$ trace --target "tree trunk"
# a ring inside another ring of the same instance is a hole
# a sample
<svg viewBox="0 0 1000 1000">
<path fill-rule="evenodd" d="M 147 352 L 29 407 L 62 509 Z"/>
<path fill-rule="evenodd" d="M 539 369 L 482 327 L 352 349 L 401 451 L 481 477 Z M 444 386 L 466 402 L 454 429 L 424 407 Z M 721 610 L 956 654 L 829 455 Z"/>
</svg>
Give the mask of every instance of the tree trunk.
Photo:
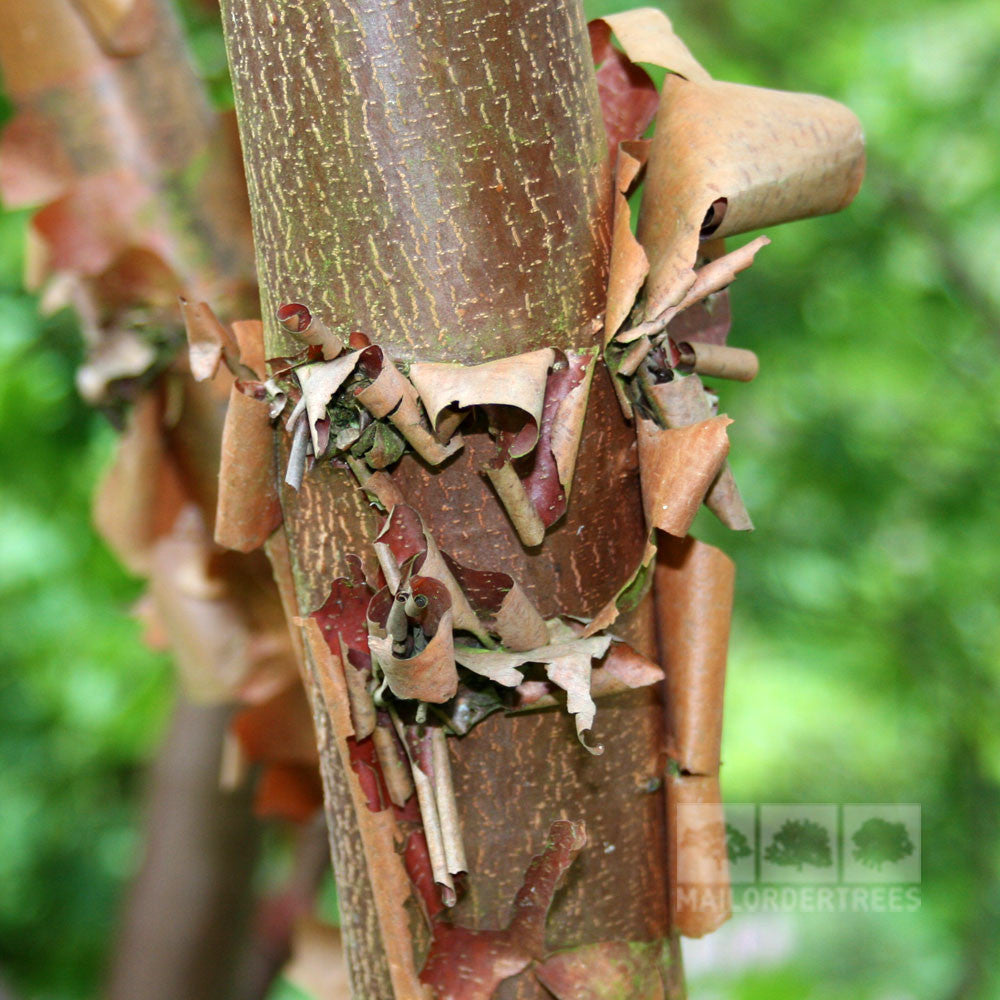
<svg viewBox="0 0 1000 1000">
<path fill-rule="evenodd" d="M 477 363 L 542 348 L 583 349 L 597 345 L 607 269 L 610 181 L 608 153 L 582 10 L 577 2 L 414 2 L 310 0 L 297 4 L 224 0 L 223 12 L 249 186 L 269 358 L 294 354 L 302 348 L 274 319 L 278 305 L 300 301 L 337 334 L 361 331 L 399 360 Z M 548 950 L 596 943 L 670 940 L 663 779 L 666 762 L 662 692 L 655 686 L 600 702 L 593 736 L 607 751 L 593 758 L 577 742 L 571 720 L 559 711 L 491 716 L 463 738 L 447 740 L 469 868 L 467 891 L 450 914 L 455 925 L 475 929 L 504 927 L 528 860 L 543 846 L 554 819 L 585 821 L 589 840 L 550 912 Z M 441 549 L 465 565 L 510 573 L 546 618 L 560 614 L 592 617 L 618 593 L 642 558 L 647 536 L 640 499 L 634 428 L 621 416 L 607 370 L 598 359 L 570 506 L 539 546 L 525 547 L 481 472 L 495 448 L 482 425 L 467 434 L 459 456 L 435 468 L 406 453 L 391 473 L 394 487 L 415 506 Z M 330 706 L 314 662 L 314 701 L 334 859 L 354 997 L 383 998 L 423 995 L 392 957 L 378 918 L 378 849 L 365 842 L 369 821 L 335 750 Z M 283 486 L 282 498 L 296 610 L 304 614 L 324 604 L 334 578 L 348 575 L 347 555 L 368 552 L 377 530 L 375 515 L 345 472 L 326 461 L 310 471 L 298 492 Z M 653 608 L 649 599 L 615 623 L 615 633 L 655 660 Z M 494 995 L 506 1000 L 548 997 L 529 970 L 505 981 Z M 675 939 L 669 990 L 680 990 Z"/>
<path fill-rule="evenodd" d="M 117 485 L 111 529 L 121 558 L 134 571 L 148 572 L 148 549 L 171 525 L 159 518 L 174 498 L 159 476 L 165 455 L 209 525 L 213 521 L 225 394 L 172 373 L 175 417 L 169 429 L 162 418 L 165 379 L 160 374 L 172 357 L 140 358 L 135 369 L 114 368 L 116 345 L 139 322 L 183 342 L 175 296 L 210 297 L 224 313 L 248 314 L 254 297 L 252 252 L 244 184 L 235 140 L 213 109 L 185 48 L 182 31 L 167 3 L 142 1 L 126 37 L 107 36 L 82 13 L 101 5 L 71 5 L 70 0 L 6 0 L 0 7 L 0 54 L 5 90 L 17 113 L 4 131 L 0 175 L 6 207 L 40 206 L 31 223 L 36 249 L 42 246 L 42 278 L 71 279 L 96 380 L 81 385 L 92 401 L 113 411 L 138 397 L 137 409 L 153 416 L 143 463 Z M 109 998 L 230 998 L 253 903 L 258 830 L 248 789 L 230 794 L 219 787 L 221 750 L 233 707 L 195 704 L 179 696 L 166 740 L 150 771 L 145 803 L 146 834 L 140 868 L 122 909 L 118 942 L 109 968 Z M 266 566 L 259 555 L 236 558 L 240 575 L 268 578 Z"/>
<path fill-rule="evenodd" d="M 237 997 L 232 985 L 244 949 L 253 896 L 252 879 L 257 853 L 257 829 L 252 821 L 249 788 L 236 795 L 219 789 L 219 771 L 223 737 L 232 711 L 226 706 L 197 706 L 182 698 L 175 710 L 169 734 L 152 768 L 145 808 L 144 861 L 130 889 L 107 991 L 108 1000 L 134 1000 L 138 998 L 217 1000 Z"/>
</svg>

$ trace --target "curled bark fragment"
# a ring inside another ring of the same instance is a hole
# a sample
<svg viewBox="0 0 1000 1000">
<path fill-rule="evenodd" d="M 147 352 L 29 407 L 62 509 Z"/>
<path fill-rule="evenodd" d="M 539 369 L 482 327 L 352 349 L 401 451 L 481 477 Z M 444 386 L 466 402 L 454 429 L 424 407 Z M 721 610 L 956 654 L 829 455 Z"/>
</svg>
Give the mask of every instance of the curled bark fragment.
<svg viewBox="0 0 1000 1000">
<path fill-rule="evenodd" d="M 673 927 L 687 937 L 700 937 L 718 928 L 731 914 L 731 898 L 725 824 L 718 777 L 669 774 L 666 783 L 671 878 Z"/>
<path fill-rule="evenodd" d="M 751 351 L 744 349 L 707 343 L 682 341 L 676 345 L 679 357 L 677 369 L 684 374 L 694 373 L 746 382 L 752 381 L 758 373 L 759 363 L 756 355 Z"/>
<path fill-rule="evenodd" d="M 267 374 L 272 378 L 277 378 L 288 373 L 299 366 L 322 361 L 322 350 L 318 347 L 310 345 L 294 355 L 268 357 L 266 361 Z"/>
<path fill-rule="evenodd" d="M 463 566 L 442 552 L 445 562 L 476 614 L 489 629 L 497 634 L 506 650 L 522 651 L 544 645 L 548 642 L 548 632 L 544 619 L 516 581 L 506 573 L 473 569 Z"/>
<path fill-rule="evenodd" d="M 334 396 L 355 370 L 361 352 L 351 352 L 333 360 L 300 366 L 295 369 L 295 374 L 302 391 L 302 404 L 308 417 L 310 434 L 312 438 L 314 452 L 318 458 L 323 452 L 319 446 L 319 424 L 327 419 L 327 407 Z M 291 420 L 297 416 L 293 413 Z"/>
<path fill-rule="evenodd" d="M 564 490 L 566 503 L 570 498 L 576 465 L 583 433 L 584 423 L 596 362 L 597 350 L 580 353 L 567 353 L 567 369 L 550 377 L 547 389 L 542 433 L 551 449 L 560 483 Z M 550 405 L 554 406 L 554 415 L 549 423 L 548 416 Z"/>
<path fill-rule="evenodd" d="M 337 357 L 343 349 L 342 341 L 321 321 L 314 317 L 306 305 L 299 303 L 289 303 L 278 307 L 276 317 L 283 327 L 303 342 L 321 349 L 323 358 L 328 361 Z"/>
<path fill-rule="evenodd" d="M 532 501 L 523 482 L 510 462 L 500 460 L 497 465 L 490 464 L 485 467 L 484 472 L 495 490 L 498 498 L 506 511 L 523 545 L 527 548 L 533 548 L 542 544 L 545 536 L 545 524 Z"/>
<path fill-rule="evenodd" d="M 379 716 L 378 723 L 371 732 L 376 752 L 390 799 L 395 806 L 402 808 L 415 792 L 409 760 L 400 742 L 388 713 L 382 712 Z"/>
<path fill-rule="evenodd" d="M 364 463 L 352 458 L 348 458 L 348 464 L 358 480 L 360 486 L 384 511 L 389 512 L 394 506 L 405 503 L 405 498 L 399 488 L 389 475 L 381 471 L 372 472 Z"/>
<path fill-rule="evenodd" d="M 648 73 L 611 44 L 611 28 L 604 19 L 589 21 L 588 28 L 602 114 L 608 141 L 610 156 L 614 156 L 620 141 L 638 139 L 653 120 L 659 100 L 658 92 Z"/>
<path fill-rule="evenodd" d="M 732 315 L 728 286 L 686 307 L 669 321 L 666 331 L 673 340 L 698 340 L 706 343 L 725 344 L 732 324 Z M 701 248 L 703 254 L 707 254 L 718 246 L 720 254 L 725 254 L 724 240 L 713 241 L 714 247 L 707 242 Z"/>
<path fill-rule="evenodd" d="M 660 536 L 654 580 L 659 646 L 668 686 L 668 735 L 674 756 L 684 772 L 699 775 L 717 774 L 720 763 L 724 688 L 735 570 L 732 561 L 720 550 L 690 537 L 682 539 L 666 535 Z"/>
<path fill-rule="evenodd" d="M 352 662 L 351 655 L 342 633 L 338 633 L 341 660 L 350 709 L 352 725 L 356 738 L 361 740 L 371 735 L 376 728 L 377 718 L 374 702 L 368 686 L 371 678 L 370 662 L 366 663 L 363 659 L 360 666 Z"/>
<path fill-rule="evenodd" d="M 453 649 L 452 626 L 452 614 L 450 607 L 442 616 L 438 630 L 421 651 L 409 657 L 394 654 L 392 636 L 369 636 L 369 648 L 372 656 L 377 659 L 386 677 L 389 687 L 396 697 L 434 703 L 443 703 L 452 698 L 457 690 L 458 680 Z"/>
<path fill-rule="evenodd" d="M 605 657 L 594 669 L 592 690 L 595 697 L 614 694 L 627 689 L 633 689 L 657 683 L 663 679 L 663 671 L 660 666 L 623 641 L 614 640 Z"/>
<path fill-rule="evenodd" d="M 223 356 L 231 370 L 239 370 L 239 346 L 232 332 L 219 321 L 206 302 L 190 302 L 181 297 L 180 305 L 188 340 L 191 373 L 197 382 L 214 378 Z"/>
<path fill-rule="evenodd" d="M 143 394 L 132 409 L 125 431 L 119 440 L 113 464 L 102 479 L 95 497 L 93 512 L 95 525 L 118 559 L 133 573 L 145 575 L 150 570 L 152 547 L 156 539 L 169 531 L 186 500 L 186 491 L 175 465 L 165 453 L 162 428 L 163 400 L 158 392 Z"/>
<path fill-rule="evenodd" d="M 647 387 L 648 398 L 656 410 L 657 418 L 668 428 L 681 428 L 710 419 L 713 414 L 712 407 L 704 387 L 697 375 L 691 375 L 663 384 Z M 753 524 L 727 461 L 711 486 L 705 498 L 705 503 L 724 525 L 733 530 L 752 530 Z"/>
<path fill-rule="evenodd" d="M 652 420 L 640 419 L 637 429 L 643 501 L 648 526 L 682 537 L 686 534 L 705 496 L 719 472 L 728 452 L 729 445 L 726 429 L 731 420 L 723 415 L 680 429 L 660 429 Z"/>
<path fill-rule="evenodd" d="M 440 726 L 431 726 L 430 731 L 431 764 L 433 771 L 433 786 L 449 872 L 454 876 L 467 872 L 468 868 L 461 831 L 447 745 L 447 736 Z"/>
<path fill-rule="evenodd" d="M 231 327 L 237 343 L 241 363 L 253 373 L 258 380 L 266 380 L 267 373 L 263 335 L 263 323 L 259 320 L 238 320 L 231 323 Z"/>
<path fill-rule="evenodd" d="M 304 640 L 304 651 L 308 651 L 309 661 L 314 668 L 323 694 L 323 700 L 335 731 L 340 738 L 355 737 L 344 674 L 345 668 L 342 658 L 331 650 L 329 642 L 318 619 L 310 617 L 299 620 Z"/>
<path fill-rule="evenodd" d="M 393 506 L 373 545 L 390 589 L 396 593 L 404 573 L 404 564 L 410 563 L 408 572 L 439 580 L 445 587 L 450 597 L 454 628 L 470 632 L 485 643 L 490 644 L 488 633 L 449 567 L 455 563 L 446 561 L 416 510 L 409 505 L 400 503 Z"/>
<path fill-rule="evenodd" d="M 550 642 L 543 647 L 523 652 L 493 651 L 456 646 L 454 653 L 456 661 L 463 666 L 504 686 L 515 687 L 523 683 L 523 675 L 517 668 L 529 663 L 545 664 L 548 679 L 567 693 L 567 710 L 575 717 L 578 736 L 582 744 L 592 753 L 599 754 L 604 750 L 600 746 L 592 748 L 586 744 L 585 734 L 591 729 L 596 709 L 590 692 L 591 672 L 591 660 L 602 657 L 606 653 L 611 642 L 611 636 L 581 637 L 557 618 L 547 623 Z"/>
<path fill-rule="evenodd" d="M 556 890 L 566 872 L 586 843 L 586 831 L 582 822 L 558 821 L 552 824 L 544 851 L 533 858 L 513 902 L 511 921 L 503 930 L 475 930 L 455 925 L 439 915 L 434 922 L 432 943 L 420 976 L 421 982 L 429 984 L 438 1000 L 491 1000 L 500 982 L 524 970 L 533 959 L 541 959 L 545 952 L 545 922 Z"/>
<path fill-rule="evenodd" d="M 440 759 L 441 750 L 435 753 L 435 743 L 446 738 L 440 727 L 405 725 L 394 710 L 390 710 L 392 721 L 409 759 L 433 876 L 445 907 L 454 906 L 456 899 L 453 876 L 466 872 L 466 865 L 454 800 L 454 790 L 451 783 L 450 763 Z M 443 753 L 447 755 L 447 747 L 442 747 Z"/>
<path fill-rule="evenodd" d="M 376 418 L 387 417 L 413 448 L 417 455 L 432 465 L 438 465 L 462 447 L 461 437 L 456 437 L 447 444 L 442 444 L 426 425 L 417 390 L 398 370 L 382 348 L 373 345 L 360 352 L 359 366 L 372 381 L 363 388 L 355 390 L 356 399 Z"/>
<path fill-rule="evenodd" d="M 590 693 L 594 700 L 658 683 L 664 679 L 664 672 L 660 667 L 626 643 L 617 640 L 612 642 L 605 657 L 593 666 L 590 676 Z M 538 709 L 554 706 L 558 703 L 551 690 L 551 683 L 531 681 L 518 685 L 518 710 L 529 708 Z"/>
<path fill-rule="evenodd" d="M 713 235 L 720 237 L 795 219 L 837 211 L 850 203 L 859 188 L 864 167 L 863 134 L 858 120 L 848 109 L 826 98 L 708 80 L 694 81 L 670 74 L 664 84 L 647 175 L 646 191 L 637 234 L 651 261 L 644 316 L 650 320 L 681 301 L 689 286 L 707 211 L 725 198 L 725 215 Z"/>
<path fill-rule="evenodd" d="M 606 16 L 602 19 L 608 24 L 630 60 L 637 63 L 647 63 L 665 68 L 690 80 L 710 80 L 709 76 L 674 32 L 669 18 L 658 8 L 644 7 Z"/>
<path fill-rule="evenodd" d="M 595 349 L 586 353 L 560 352 L 560 358 L 547 380 L 538 441 L 529 459 L 530 467 L 522 479 L 524 491 L 537 515 L 518 533 L 526 545 L 530 545 L 529 539 L 538 537 L 536 521 L 540 520 L 543 529 L 551 526 L 563 516 L 567 509 L 577 457 L 584 429 L 584 422 L 596 355 Z M 519 515 L 519 495 L 512 502 Z M 500 493 L 500 485 L 494 479 L 494 485 Z M 508 508 L 514 521 L 512 508 Z"/>
<path fill-rule="evenodd" d="M 600 744 L 591 746 L 586 739 L 593 726 L 596 709 L 591 693 L 591 669 L 592 651 L 587 649 L 579 650 L 574 649 L 554 656 L 545 663 L 547 678 L 567 694 L 567 711 L 574 716 L 578 739 L 589 752 L 596 755 L 603 755 L 604 747 Z M 564 626 L 555 634 L 565 641 L 576 634 L 568 626 Z M 582 640 L 588 643 L 595 640 Z"/>
<path fill-rule="evenodd" d="M 285 482 L 293 489 L 297 491 L 300 489 L 305 472 L 310 433 L 310 425 L 304 412 L 297 417 L 292 430 L 292 441 L 285 476 Z"/>
<path fill-rule="evenodd" d="M 278 491 L 274 433 L 271 423 L 268 404 L 245 395 L 234 386 L 231 391 L 223 432 L 219 476 L 219 490 L 214 533 L 216 544 L 241 552 L 249 552 L 261 546 L 282 521 Z"/>
<path fill-rule="evenodd" d="M 616 168 L 613 233 L 605 315 L 604 344 L 608 345 L 630 313 L 649 270 L 649 263 L 645 250 L 632 233 L 630 208 L 626 197 L 648 160 L 650 142 L 635 142 L 621 145 Z"/>
<path fill-rule="evenodd" d="M 509 407 L 521 412 L 527 419 L 525 426 L 513 435 L 507 454 L 514 458 L 527 454 L 537 442 L 545 396 L 547 372 L 555 360 L 555 352 L 550 348 L 472 366 L 441 363 L 418 363 L 410 366 L 409 376 L 427 410 L 433 428 L 438 428 L 442 416 L 450 415 L 454 408 L 465 409 L 476 406 L 489 407 Z"/>
<path fill-rule="evenodd" d="M 516 667 L 532 661 L 520 659 L 520 655 L 459 645 L 455 649 L 456 662 L 479 675 L 507 687 L 516 687 L 523 682 L 523 675 Z"/>
<path fill-rule="evenodd" d="M 653 337 L 662 332 L 677 315 L 725 288 L 735 279 L 736 275 L 750 267 L 758 251 L 772 241 L 765 236 L 761 236 L 739 248 L 709 261 L 694 272 L 694 279 L 679 302 L 633 328 L 619 333 L 615 339 L 621 343 L 629 343 L 643 337 Z"/>
</svg>

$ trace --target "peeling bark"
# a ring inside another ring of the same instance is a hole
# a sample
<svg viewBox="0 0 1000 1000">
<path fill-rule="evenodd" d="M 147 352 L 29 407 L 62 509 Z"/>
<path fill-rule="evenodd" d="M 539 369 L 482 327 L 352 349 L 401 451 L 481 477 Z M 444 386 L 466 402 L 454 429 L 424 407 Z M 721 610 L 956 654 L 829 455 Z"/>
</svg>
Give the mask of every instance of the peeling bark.
<svg viewBox="0 0 1000 1000">
<path fill-rule="evenodd" d="M 250 188 L 268 357 L 296 355 L 303 347 L 274 316 L 278 305 L 297 302 L 342 339 L 359 330 L 400 362 L 477 364 L 534 350 L 582 351 L 596 347 L 607 272 L 610 169 L 586 31 L 577 3 L 518 2 L 499 9 L 483 3 L 306 2 L 298 5 L 227 0 L 223 12 Z M 592 838 L 555 899 L 548 923 L 548 947 L 566 947 L 614 939 L 653 941 L 668 938 L 665 809 L 661 784 L 665 753 L 662 693 L 654 687 L 617 696 L 598 707 L 594 735 L 608 750 L 595 760 L 577 744 L 573 722 L 554 710 L 521 717 L 496 714 L 448 746 L 469 872 L 452 920 L 473 931 L 503 926 L 523 871 L 554 820 L 584 821 Z M 527 547 L 482 473 L 497 452 L 484 419 L 473 416 L 462 426 L 463 450 L 434 469 L 407 452 L 388 474 L 395 497 L 415 506 L 441 550 L 463 565 L 509 574 L 546 619 L 561 613 L 592 617 L 617 594 L 646 551 L 634 429 L 621 415 L 606 367 L 599 361 L 593 376 L 569 509 L 544 534 L 543 544 Z M 283 487 L 282 503 L 297 604 L 306 611 L 324 604 L 336 577 L 350 577 L 347 555 L 369 555 L 379 527 L 365 496 L 345 471 L 323 461 L 306 473 L 297 492 Z M 395 997 L 371 896 L 359 889 L 356 862 L 347 862 L 342 815 L 332 833 L 335 869 L 354 927 L 344 935 L 355 997 Z M 615 630 L 642 654 L 656 658 L 651 602 L 617 621 Z M 500 984 L 496 997 L 540 1000 L 546 993 L 529 970 Z M 357 779 L 324 750 L 323 769 L 331 802 Z M 376 843 L 367 842 L 366 869 L 373 879 L 385 864 Z M 330 724 L 319 685 L 313 700 L 321 735 Z M 281 435 L 280 468 L 287 458 L 288 436 Z"/>
</svg>

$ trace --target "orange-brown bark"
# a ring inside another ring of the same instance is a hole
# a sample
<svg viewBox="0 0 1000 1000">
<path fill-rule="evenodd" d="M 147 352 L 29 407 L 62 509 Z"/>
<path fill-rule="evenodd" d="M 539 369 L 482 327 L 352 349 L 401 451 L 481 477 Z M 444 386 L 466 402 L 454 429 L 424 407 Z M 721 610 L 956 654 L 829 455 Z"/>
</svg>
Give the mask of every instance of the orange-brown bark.
<svg viewBox="0 0 1000 1000">
<path fill-rule="evenodd" d="M 277 305 L 298 301 L 342 337 L 357 329 L 401 360 L 475 363 L 541 348 L 578 349 L 597 345 L 607 271 L 609 167 L 586 31 L 577 3 L 519 2 L 500 9 L 478 3 L 257 3 L 229 0 L 223 10 L 250 189 L 269 356 L 296 354 L 302 346 L 273 320 Z M 583 820 L 590 836 L 548 918 L 548 946 L 669 938 L 662 776 L 666 757 L 661 691 L 649 687 L 599 704 L 595 734 L 607 752 L 595 759 L 578 745 L 572 721 L 553 709 L 524 717 L 495 715 L 448 744 L 468 862 L 467 890 L 449 918 L 471 930 L 504 926 L 524 869 L 556 819 Z M 394 493 L 416 508 L 443 552 L 471 568 L 509 573 L 543 615 L 595 615 L 616 595 L 642 558 L 646 544 L 634 430 L 621 414 L 605 366 L 597 363 L 569 507 L 537 547 L 526 547 L 482 472 L 496 451 L 483 422 L 465 424 L 460 454 L 433 468 L 408 452 L 390 472 Z M 324 604 L 335 577 L 349 577 L 348 554 L 370 555 L 378 528 L 375 512 L 346 471 L 324 460 L 307 472 L 298 492 L 283 486 L 282 499 L 297 608 L 302 614 Z M 419 997 L 421 986 L 384 960 L 383 930 L 362 915 L 356 858 L 347 858 L 334 833 L 334 859 L 344 910 L 359 923 L 344 930 L 356 997 Z M 338 714 L 315 671 L 313 695 L 329 797 L 360 780 L 331 758 Z M 614 626 L 637 650 L 656 656 L 651 602 Z M 500 984 L 496 997 L 542 1000 L 546 993 L 529 970 Z M 389 860 L 375 838 L 367 838 L 367 876 L 377 881 Z"/>
</svg>

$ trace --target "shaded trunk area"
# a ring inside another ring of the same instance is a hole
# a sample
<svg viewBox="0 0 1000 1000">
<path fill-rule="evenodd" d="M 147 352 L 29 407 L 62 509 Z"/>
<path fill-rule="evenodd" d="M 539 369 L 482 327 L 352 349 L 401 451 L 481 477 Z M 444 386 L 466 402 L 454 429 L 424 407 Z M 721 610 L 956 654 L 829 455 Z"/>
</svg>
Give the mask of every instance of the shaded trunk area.
<svg viewBox="0 0 1000 1000">
<path fill-rule="evenodd" d="M 245 946 L 246 933 L 255 895 L 252 875 L 257 855 L 258 827 L 252 818 L 249 788 L 238 794 L 219 789 L 219 773 L 223 739 L 231 713 L 231 708 L 198 706 L 182 699 L 175 709 L 170 729 L 150 773 L 143 834 L 144 858 L 126 903 L 107 994 L 113 1000 L 189 998 L 193 1000 L 219 1000 L 238 997 L 234 984 Z"/>
</svg>

